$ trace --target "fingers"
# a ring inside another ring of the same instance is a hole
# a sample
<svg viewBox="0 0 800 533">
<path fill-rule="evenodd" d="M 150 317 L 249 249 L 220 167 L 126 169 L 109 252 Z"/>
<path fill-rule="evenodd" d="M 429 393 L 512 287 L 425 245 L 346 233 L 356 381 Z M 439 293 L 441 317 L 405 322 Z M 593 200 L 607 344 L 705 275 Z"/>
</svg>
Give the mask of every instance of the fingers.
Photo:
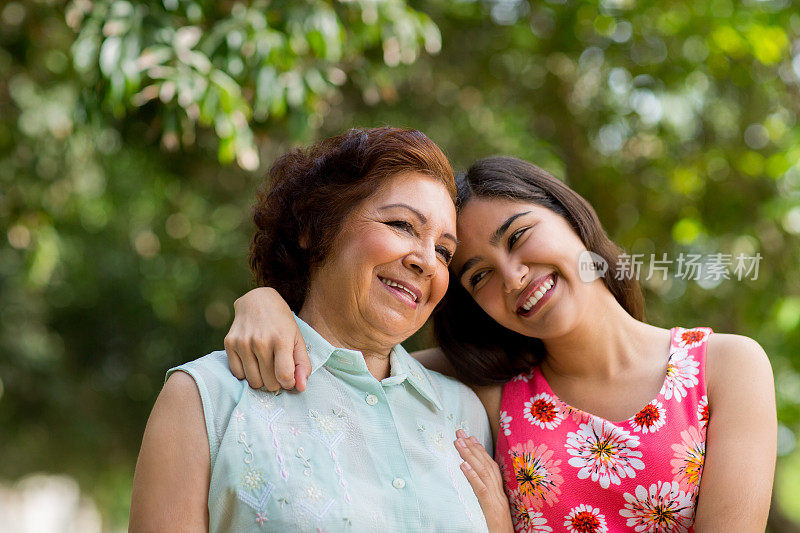
<svg viewBox="0 0 800 533">
<path fill-rule="evenodd" d="M 229 333 L 225 338 L 224 343 L 227 356 L 232 374 L 239 380 L 246 379 L 251 387 L 255 389 L 261 388 L 264 384 L 255 357 L 247 344 L 243 344 L 238 341 L 236 335 Z"/>
<path fill-rule="evenodd" d="M 248 359 L 252 360 L 253 366 L 260 376 L 263 383 L 263 387 L 270 391 L 276 391 L 281 388 L 275 373 L 274 359 L 275 355 L 274 346 L 272 343 L 258 339 L 253 339 L 250 346 L 252 355 Z"/>
<path fill-rule="evenodd" d="M 456 440 L 456 447 L 464 462 L 461 470 L 465 470 L 465 474 L 469 472 L 468 479 L 472 478 L 471 483 L 476 482 L 479 489 L 495 489 L 498 485 L 498 480 L 495 476 L 496 464 L 475 437 L 467 437 L 462 429 L 456 434 L 460 437 Z M 473 484 L 473 489 L 477 488 Z"/>
<path fill-rule="evenodd" d="M 295 388 L 295 367 L 293 357 L 293 343 L 277 342 L 275 346 L 275 358 L 274 362 L 275 370 L 275 375 L 281 388 L 289 390 Z"/>
<path fill-rule="evenodd" d="M 224 338 L 224 345 L 232 374 L 239 380 L 245 379 L 245 374 L 241 359 L 237 353 L 233 346 L 233 342 L 229 335 Z"/>
<path fill-rule="evenodd" d="M 508 502 L 503 490 L 503 483 L 498 466 L 474 436 L 468 438 L 463 430 L 456 431 L 457 438 L 455 444 L 460 455 L 464 461 L 461 465 L 461 469 L 471 486 L 477 498 L 486 519 L 490 532 L 501 531 L 513 531 Z"/>
<path fill-rule="evenodd" d="M 311 373 L 312 367 L 303 336 L 298 332 L 295 339 L 293 354 L 294 372 L 296 387 L 298 391 L 304 391 L 306 386 L 307 380 Z"/>
</svg>

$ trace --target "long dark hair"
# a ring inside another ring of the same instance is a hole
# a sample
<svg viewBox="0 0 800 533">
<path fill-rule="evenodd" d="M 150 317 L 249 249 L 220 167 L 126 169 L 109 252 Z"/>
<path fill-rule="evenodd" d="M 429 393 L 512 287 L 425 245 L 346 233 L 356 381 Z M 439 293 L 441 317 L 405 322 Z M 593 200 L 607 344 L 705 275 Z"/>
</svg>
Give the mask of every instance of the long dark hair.
<svg viewBox="0 0 800 533">
<path fill-rule="evenodd" d="M 533 203 L 546 208 L 563 217 L 571 226 L 588 250 L 604 258 L 610 267 L 602 280 L 620 305 L 634 318 L 641 320 L 645 311 L 639 282 L 631 276 L 617 276 L 617 258 L 623 251 L 606 234 L 594 210 L 586 200 L 552 175 L 531 163 L 511 157 L 490 157 L 476 162 L 467 171 L 456 178 L 458 197 L 457 208 L 462 209 L 471 198 L 502 198 Z M 541 340 L 525 336 L 503 327 L 483 311 L 451 271 L 449 290 L 434 313 L 434 335 L 449 361 L 455 367 L 457 375 L 463 382 L 475 385 L 502 383 L 537 364 L 543 359 L 545 352 Z"/>
</svg>

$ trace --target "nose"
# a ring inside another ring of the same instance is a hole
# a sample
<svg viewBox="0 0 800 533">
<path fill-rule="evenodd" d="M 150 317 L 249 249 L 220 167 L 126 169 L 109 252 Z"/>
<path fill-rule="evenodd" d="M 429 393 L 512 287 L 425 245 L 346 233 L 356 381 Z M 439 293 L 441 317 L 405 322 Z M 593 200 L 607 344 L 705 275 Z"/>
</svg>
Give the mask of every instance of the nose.
<svg viewBox="0 0 800 533">
<path fill-rule="evenodd" d="M 430 277 L 435 273 L 436 265 L 436 253 L 433 245 L 421 246 L 407 254 L 403 259 L 403 265 L 407 268 L 414 271 L 418 274 L 424 277 Z"/>
<path fill-rule="evenodd" d="M 523 263 L 507 264 L 502 270 L 504 289 L 507 294 L 524 287 L 528 277 L 528 269 Z"/>
</svg>

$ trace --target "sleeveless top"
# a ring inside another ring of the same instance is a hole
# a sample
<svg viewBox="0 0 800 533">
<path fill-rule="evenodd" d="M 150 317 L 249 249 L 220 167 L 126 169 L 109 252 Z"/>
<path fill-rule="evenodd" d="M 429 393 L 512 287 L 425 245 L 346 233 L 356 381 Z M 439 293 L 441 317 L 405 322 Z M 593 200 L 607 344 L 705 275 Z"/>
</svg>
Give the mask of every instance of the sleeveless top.
<svg viewBox="0 0 800 533">
<path fill-rule="evenodd" d="M 170 370 L 186 372 L 194 379 L 200 393 L 210 450 L 210 480 L 208 503 L 210 531 L 348 532 L 373 531 L 414 531 L 485 532 L 487 527 L 475 494 L 459 467 L 461 460 L 454 444 L 456 429 L 463 428 L 488 447 L 492 438 L 487 416 L 475 394 L 465 385 L 424 368 L 398 344 L 390 353 L 391 376 L 379 381 L 369 372 L 361 352 L 334 347 L 304 321 L 295 317 L 308 349 L 312 370 L 305 392 L 255 390 L 232 376 L 225 351 L 218 351 Z"/>
<path fill-rule="evenodd" d="M 538 367 L 514 378 L 503 387 L 499 432 L 495 458 L 501 467 L 516 531 L 539 532 L 602 533 L 624 531 L 671 533 L 691 532 L 704 460 L 706 435 L 709 416 L 705 377 L 706 344 L 711 328 L 672 328 L 666 376 L 658 395 L 631 418 L 620 422 L 612 422 L 570 406 L 553 393 Z"/>
</svg>

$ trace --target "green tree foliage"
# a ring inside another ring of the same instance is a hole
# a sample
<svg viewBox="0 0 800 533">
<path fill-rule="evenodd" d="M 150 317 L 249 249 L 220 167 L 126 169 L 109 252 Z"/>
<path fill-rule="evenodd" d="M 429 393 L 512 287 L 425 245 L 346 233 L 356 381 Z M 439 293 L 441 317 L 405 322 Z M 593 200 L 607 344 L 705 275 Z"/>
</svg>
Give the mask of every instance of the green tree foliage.
<svg viewBox="0 0 800 533">
<path fill-rule="evenodd" d="M 118 523 L 126 518 L 131 473 L 146 418 L 167 367 L 220 348 L 235 297 L 250 287 L 245 257 L 250 231 L 248 208 L 265 169 L 287 147 L 358 125 L 394 124 L 421 128 L 444 147 L 458 168 L 486 155 L 504 153 L 526 158 L 554 172 L 591 201 L 612 237 L 631 252 L 676 260 L 681 253 L 762 255 L 757 279 L 682 280 L 673 262 L 666 280 L 657 275 L 645 282 L 648 318 L 657 325 L 704 325 L 757 338 L 768 351 L 775 371 L 781 427 L 778 447 L 787 468 L 800 469 L 794 436 L 800 429 L 800 158 L 798 112 L 800 17 L 788 0 L 637 3 L 628 0 L 470 1 L 281 1 L 225 2 L 76 0 L 72 2 L 7 2 L 0 10 L 0 224 L 5 234 L 0 250 L 0 424 L 1 476 L 12 478 L 34 470 L 65 471 L 77 476 Z M 799 494 L 779 471 L 776 493 L 787 501 Z"/>
</svg>

